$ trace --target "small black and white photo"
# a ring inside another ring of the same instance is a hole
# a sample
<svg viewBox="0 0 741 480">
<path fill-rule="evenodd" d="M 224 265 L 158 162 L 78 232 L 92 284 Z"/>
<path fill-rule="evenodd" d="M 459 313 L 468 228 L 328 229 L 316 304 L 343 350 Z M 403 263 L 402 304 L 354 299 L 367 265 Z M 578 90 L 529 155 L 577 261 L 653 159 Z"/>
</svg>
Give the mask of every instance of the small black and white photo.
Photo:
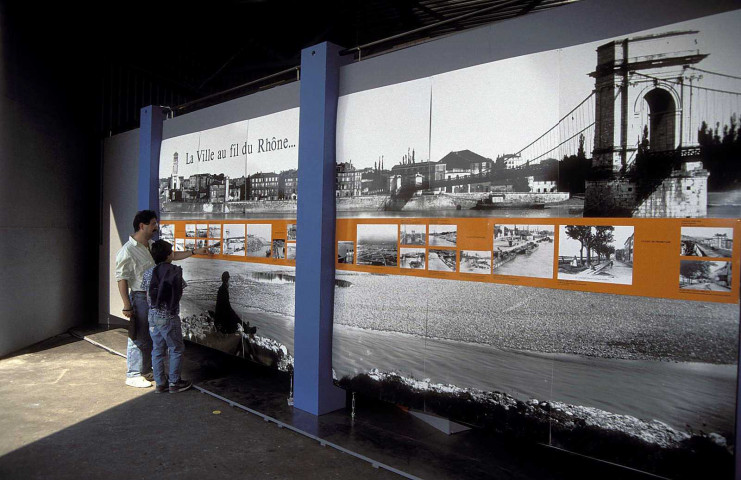
<svg viewBox="0 0 741 480">
<path fill-rule="evenodd" d="M 354 264 L 354 242 L 350 241 L 338 241 L 337 249 L 337 264 Z"/>
<path fill-rule="evenodd" d="M 402 224 L 400 228 L 400 245 L 425 245 L 426 235 L 426 225 L 416 224 Z"/>
<path fill-rule="evenodd" d="M 450 249 L 429 249 L 429 261 L 428 270 L 433 271 L 437 271 L 456 272 L 457 270 L 456 266 L 457 260 L 456 250 Z"/>
<path fill-rule="evenodd" d="M 223 229 L 224 233 L 223 246 L 222 250 L 225 255 L 232 255 L 245 256 L 245 224 L 226 224 Z"/>
<path fill-rule="evenodd" d="M 206 224 L 197 224 L 196 231 L 196 237 L 201 238 L 206 238 L 208 235 L 208 225 Z"/>
<path fill-rule="evenodd" d="M 634 244 L 634 226 L 618 226 L 560 225 L 559 230 L 558 279 L 617 284 L 632 284 Z"/>
<path fill-rule="evenodd" d="M 681 256 L 687 256 L 710 257 L 724 257 L 731 258 L 733 250 L 733 228 L 699 227 L 681 227 Z"/>
<path fill-rule="evenodd" d="M 160 238 L 169 242 L 172 244 L 174 239 L 174 224 L 160 224 L 159 229 L 160 234 Z"/>
<path fill-rule="evenodd" d="M 448 246 L 455 247 L 457 244 L 457 225 L 429 225 L 429 246 Z"/>
<path fill-rule="evenodd" d="M 207 246 L 206 240 L 204 239 L 196 239 L 196 248 L 198 249 L 203 248 Z"/>
<path fill-rule="evenodd" d="M 485 274 L 491 274 L 492 268 L 492 253 L 488 251 L 481 251 L 461 250 L 460 255 L 460 273 Z"/>
<path fill-rule="evenodd" d="M 296 233 L 297 231 L 296 226 L 298 225 L 289 223 L 288 225 L 287 223 L 287 240 L 290 241 L 295 241 L 296 239 Z"/>
<path fill-rule="evenodd" d="M 718 292 L 731 292 L 732 284 L 732 273 L 731 262 L 717 261 L 687 260 L 681 260 L 680 265 L 679 285 L 680 289 L 685 290 L 713 291 Z"/>
<path fill-rule="evenodd" d="M 184 241 L 184 246 L 185 250 L 191 250 L 196 248 L 196 244 L 195 239 L 187 238 Z"/>
<path fill-rule="evenodd" d="M 285 247 L 286 241 L 282 239 L 274 239 L 272 243 L 272 258 L 279 259 L 284 259 L 286 255 L 285 252 Z"/>
<path fill-rule="evenodd" d="M 286 245 L 286 259 L 291 260 L 295 260 L 296 258 L 296 243 L 294 242 L 288 242 Z"/>
<path fill-rule="evenodd" d="M 221 242 L 218 240 L 208 240 L 207 243 L 208 250 L 210 254 L 215 255 L 219 255 L 221 252 Z"/>
<path fill-rule="evenodd" d="M 208 229 L 208 237 L 213 239 L 217 239 L 221 238 L 221 225 L 219 224 L 209 224 Z"/>
<path fill-rule="evenodd" d="M 269 224 L 247 224 L 247 256 L 252 257 L 270 257 L 272 234 L 272 226 Z"/>
<path fill-rule="evenodd" d="M 400 262 L 401 268 L 415 269 L 424 270 L 426 266 L 426 250 L 423 248 L 406 248 L 402 247 L 400 250 Z"/>
<path fill-rule="evenodd" d="M 179 239 L 175 239 L 175 242 L 174 247 L 175 251 L 185 251 L 185 240 L 181 238 L 177 238 Z"/>
<path fill-rule="evenodd" d="M 185 236 L 189 238 L 195 238 L 196 236 L 196 225 L 194 224 L 186 224 L 185 227 Z"/>
<path fill-rule="evenodd" d="M 553 278 L 553 268 L 555 229 L 555 225 L 503 224 L 495 224 L 494 228 L 493 247 L 493 274 L 498 275 L 507 275 L 537 278 Z"/>
<path fill-rule="evenodd" d="M 357 226 L 357 265 L 368 265 L 394 267 L 398 266 L 398 225 L 394 224 L 361 224 Z"/>
</svg>

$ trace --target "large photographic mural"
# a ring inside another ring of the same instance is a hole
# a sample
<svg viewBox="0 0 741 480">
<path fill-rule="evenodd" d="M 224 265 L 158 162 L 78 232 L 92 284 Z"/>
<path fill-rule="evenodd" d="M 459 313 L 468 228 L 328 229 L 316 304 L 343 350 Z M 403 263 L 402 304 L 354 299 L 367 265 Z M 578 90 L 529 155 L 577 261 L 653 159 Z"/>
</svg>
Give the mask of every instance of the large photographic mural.
<svg viewBox="0 0 741 480">
<path fill-rule="evenodd" d="M 337 272 L 333 364 L 340 386 L 506 435 L 524 438 L 669 477 L 731 478 L 733 465 L 738 345 L 741 187 L 739 114 L 741 110 L 741 68 L 735 52 L 741 38 L 741 14 L 736 11 L 597 42 L 484 64 L 427 78 L 340 97 L 337 131 Z"/>
<path fill-rule="evenodd" d="M 169 241 L 179 250 L 209 246 L 209 255 L 191 257 L 181 262 L 187 285 L 180 304 L 184 336 L 191 341 L 283 370 L 292 369 L 294 305 L 295 299 L 296 209 L 298 185 L 298 108 L 162 141 L 160 158 L 160 237 Z"/>
<path fill-rule="evenodd" d="M 741 185 L 741 139 L 738 116 L 741 111 L 741 69 L 735 47 L 741 43 L 741 14 L 737 11 L 582 45 L 504 60 L 340 97 L 338 106 L 336 188 L 336 269 L 332 367 L 340 386 L 482 428 L 671 477 L 731 478 L 733 463 L 738 345 Z M 161 235 L 180 249 L 208 246 L 211 254 L 182 261 L 187 287 L 182 302 L 183 333 L 192 341 L 284 370 L 292 369 L 296 232 L 298 109 L 294 109 L 163 141 L 160 162 Z"/>
</svg>

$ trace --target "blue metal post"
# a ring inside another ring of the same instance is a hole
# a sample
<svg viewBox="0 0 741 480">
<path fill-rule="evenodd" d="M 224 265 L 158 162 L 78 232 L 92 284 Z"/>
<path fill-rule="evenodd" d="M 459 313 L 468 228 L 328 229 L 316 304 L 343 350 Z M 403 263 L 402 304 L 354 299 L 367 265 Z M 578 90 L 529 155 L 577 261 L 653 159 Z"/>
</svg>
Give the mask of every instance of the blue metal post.
<svg viewBox="0 0 741 480">
<path fill-rule="evenodd" d="M 137 202 L 137 210 L 149 209 L 156 211 L 159 218 L 159 160 L 162 137 L 164 114 L 161 107 L 151 105 L 141 109 L 140 118 L 140 131 Z"/>
<path fill-rule="evenodd" d="M 302 50 L 301 65 L 297 234 L 294 354 L 295 358 L 294 389 L 294 406 L 316 416 L 345 407 L 345 392 L 333 384 L 331 365 L 335 264 L 335 147 L 337 106 L 339 85 L 340 47 L 327 42 Z"/>
</svg>

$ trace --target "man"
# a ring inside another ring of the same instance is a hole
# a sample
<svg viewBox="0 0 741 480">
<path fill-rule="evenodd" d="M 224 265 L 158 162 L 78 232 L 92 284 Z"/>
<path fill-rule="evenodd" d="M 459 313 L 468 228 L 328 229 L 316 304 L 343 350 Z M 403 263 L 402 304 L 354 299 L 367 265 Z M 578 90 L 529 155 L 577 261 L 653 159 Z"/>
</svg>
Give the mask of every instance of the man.
<svg viewBox="0 0 741 480">
<path fill-rule="evenodd" d="M 126 384 L 133 387 L 146 388 L 151 386 L 149 379 L 152 375 L 152 342 L 148 329 L 148 309 L 146 292 L 141 285 L 144 272 L 155 265 L 149 249 L 153 236 L 158 230 L 156 213 L 151 210 L 144 210 L 136 213 L 133 221 L 134 233 L 117 253 L 115 276 L 123 303 L 123 314 L 130 321 L 127 345 L 127 363 Z M 196 254 L 207 254 L 207 247 L 184 252 L 176 252 L 173 260 L 180 260 Z"/>
</svg>

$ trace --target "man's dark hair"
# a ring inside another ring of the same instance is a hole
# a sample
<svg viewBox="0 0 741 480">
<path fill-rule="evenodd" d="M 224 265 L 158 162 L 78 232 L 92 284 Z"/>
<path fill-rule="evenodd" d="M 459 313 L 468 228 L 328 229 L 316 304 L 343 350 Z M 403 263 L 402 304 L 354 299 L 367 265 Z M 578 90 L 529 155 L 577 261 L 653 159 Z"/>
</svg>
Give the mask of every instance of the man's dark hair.
<svg viewBox="0 0 741 480">
<path fill-rule="evenodd" d="M 172 251 L 172 245 L 168 242 L 161 239 L 154 242 L 151 247 L 151 254 L 156 264 L 159 264 L 165 261 Z"/>
<path fill-rule="evenodd" d="M 152 210 L 143 210 L 136 213 L 133 221 L 134 231 L 136 232 L 140 230 L 140 223 L 149 224 L 152 219 L 157 217 L 156 213 Z"/>
</svg>

